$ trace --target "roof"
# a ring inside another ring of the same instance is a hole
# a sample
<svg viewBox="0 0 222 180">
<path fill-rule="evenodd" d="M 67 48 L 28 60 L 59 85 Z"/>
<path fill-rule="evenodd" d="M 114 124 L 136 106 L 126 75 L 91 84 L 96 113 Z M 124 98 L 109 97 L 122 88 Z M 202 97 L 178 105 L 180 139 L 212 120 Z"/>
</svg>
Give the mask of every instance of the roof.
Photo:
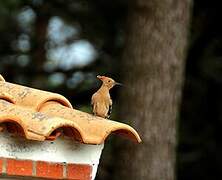
<svg viewBox="0 0 222 180">
<path fill-rule="evenodd" d="M 40 141 L 49 140 L 53 140 L 62 134 L 63 134 L 83 143 L 90 144 L 102 144 L 111 133 L 116 133 L 125 136 L 131 140 L 138 142 L 142 142 L 137 132 L 133 128 L 126 124 L 102 118 L 74 109 L 71 104 L 66 98 L 59 94 L 40 90 L 19 85 L 11 83 L 5 82 L 3 78 L 0 75 L 0 132 L 3 128 L 13 133 L 21 135 L 28 139 Z"/>
</svg>

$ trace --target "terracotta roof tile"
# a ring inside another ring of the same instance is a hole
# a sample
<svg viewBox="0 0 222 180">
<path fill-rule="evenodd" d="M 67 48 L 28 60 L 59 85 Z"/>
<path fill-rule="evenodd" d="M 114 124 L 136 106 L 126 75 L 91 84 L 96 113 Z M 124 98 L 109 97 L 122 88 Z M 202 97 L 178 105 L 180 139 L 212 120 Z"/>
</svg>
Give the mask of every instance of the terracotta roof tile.
<svg viewBox="0 0 222 180">
<path fill-rule="evenodd" d="M 19 85 L 6 82 L 0 76 L 0 133 L 4 126 L 8 131 L 22 135 L 28 139 L 42 141 L 48 139 L 52 140 L 59 136 L 62 133 L 84 143 L 91 144 L 102 144 L 105 140 L 112 132 L 117 133 L 137 142 L 142 142 L 137 132 L 133 128 L 128 125 L 121 123 L 101 118 L 72 108 L 72 106 L 66 98 L 58 94 L 35 89 Z"/>
</svg>

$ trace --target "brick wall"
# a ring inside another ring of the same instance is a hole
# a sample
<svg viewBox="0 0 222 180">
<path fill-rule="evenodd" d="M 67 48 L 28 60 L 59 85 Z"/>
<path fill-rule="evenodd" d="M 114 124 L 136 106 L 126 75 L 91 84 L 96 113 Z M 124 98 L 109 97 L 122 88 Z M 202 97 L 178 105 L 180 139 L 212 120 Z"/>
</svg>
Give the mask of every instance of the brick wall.
<svg viewBox="0 0 222 180">
<path fill-rule="evenodd" d="M 3 177 L 11 177 L 9 176 L 18 177 L 34 177 L 52 179 L 59 179 L 80 180 L 91 180 L 92 178 L 92 166 L 88 165 L 78 164 L 72 164 L 49 162 L 40 161 L 22 160 L 7 158 L 1 158 L 0 156 L 0 178 Z"/>
<path fill-rule="evenodd" d="M 84 144 L 77 142 L 72 139 L 64 137 L 61 137 L 53 141 L 46 141 L 40 142 L 27 140 L 22 137 L 17 137 L 6 132 L 0 132 L 0 179 L 4 176 L 19 176 L 28 177 L 28 180 L 33 179 L 30 177 L 39 177 L 44 178 L 59 179 L 92 180 L 95 178 L 99 161 L 100 156 L 103 148 L 103 144 L 99 145 L 92 145 Z"/>
</svg>

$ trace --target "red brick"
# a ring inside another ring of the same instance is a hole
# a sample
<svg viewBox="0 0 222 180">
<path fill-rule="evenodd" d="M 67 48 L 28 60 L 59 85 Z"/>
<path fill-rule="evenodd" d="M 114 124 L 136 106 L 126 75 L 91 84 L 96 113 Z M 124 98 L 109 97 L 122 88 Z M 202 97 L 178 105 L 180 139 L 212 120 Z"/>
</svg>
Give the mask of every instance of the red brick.
<svg viewBox="0 0 222 180">
<path fill-rule="evenodd" d="M 92 170 L 92 166 L 88 165 L 74 164 L 68 164 L 67 169 L 67 175 L 68 179 L 79 180 L 90 180 L 91 178 Z"/>
<path fill-rule="evenodd" d="M 51 178 L 58 179 L 62 179 L 63 177 L 63 164 L 55 163 L 50 163 L 39 161 L 36 164 L 36 176 L 39 177 Z"/>
<path fill-rule="evenodd" d="M 0 158 L 0 175 L 2 172 L 3 160 Z"/>
<path fill-rule="evenodd" d="M 7 169 L 6 171 L 8 175 L 16 175 L 20 176 L 18 175 L 25 176 L 31 176 L 32 174 L 32 161 L 26 160 L 19 160 L 11 159 L 7 159 Z"/>
</svg>

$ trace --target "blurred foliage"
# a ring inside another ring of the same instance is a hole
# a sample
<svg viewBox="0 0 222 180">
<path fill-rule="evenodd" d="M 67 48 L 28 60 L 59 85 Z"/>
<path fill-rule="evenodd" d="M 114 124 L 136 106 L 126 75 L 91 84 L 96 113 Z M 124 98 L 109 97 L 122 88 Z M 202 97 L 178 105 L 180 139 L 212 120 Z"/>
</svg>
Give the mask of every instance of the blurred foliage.
<svg viewBox="0 0 222 180">
<path fill-rule="evenodd" d="M 98 87 L 100 82 L 94 77 L 98 74 L 106 74 L 118 79 L 120 72 L 119 61 L 124 44 L 124 30 L 128 8 L 128 0 L 114 0 L 110 1 L 94 0 L 65 0 L 6 0 L 0 2 L 0 72 L 8 81 L 56 92 L 63 94 L 71 100 L 74 106 L 90 113 L 90 98 L 92 94 Z M 206 0 L 194 0 L 194 4 L 187 61 L 185 82 L 180 117 L 177 171 L 179 180 L 214 179 L 222 179 L 222 144 L 220 139 L 222 124 L 222 50 L 222 26 L 220 22 L 221 12 L 219 2 Z M 112 160 L 112 141 L 108 141 L 106 152 L 109 156 L 103 159 L 103 167 L 100 171 L 98 179 L 102 179 L 103 175 L 113 170 L 108 167 Z M 117 94 L 114 89 L 113 98 Z"/>
<path fill-rule="evenodd" d="M 97 74 L 107 74 L 118 78 L 118 62 L 124 43 L 124 36 L 123 31 L 124 21 L 127 11 L 127 5 L 125 0 L 104 1 L 100 0 L 95 1 L 79 0 L 74 1 L 70 0 L 63 1 L 61 0 L 24 0 L 22 1 L 10 0 L 0 2 L 0 71 L 7 80 L 13 82 L 47 90 L 54 91 L 63 94 L 71 99 L 75 106 L 82 106 L 90 104 L 90 97 L 92 93 L 99 86 L 99 81 L 95 78 Z"/>
</svg>

